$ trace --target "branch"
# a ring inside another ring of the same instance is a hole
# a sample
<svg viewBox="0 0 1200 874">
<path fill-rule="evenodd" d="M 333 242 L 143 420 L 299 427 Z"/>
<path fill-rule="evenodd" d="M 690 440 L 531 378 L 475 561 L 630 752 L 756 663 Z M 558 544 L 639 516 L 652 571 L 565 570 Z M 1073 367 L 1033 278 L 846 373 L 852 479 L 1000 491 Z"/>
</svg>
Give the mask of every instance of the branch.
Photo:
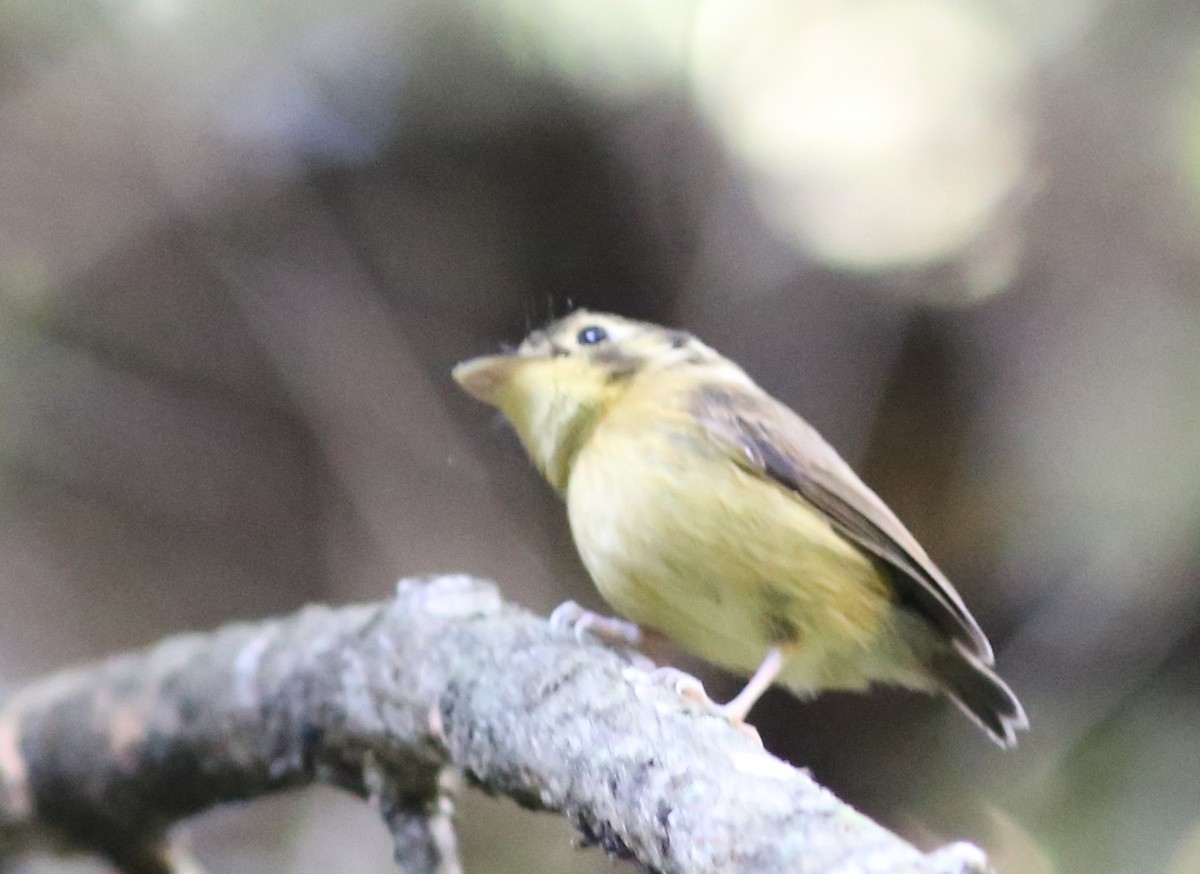
<svg viewBox="0 0 1200 874">
<path fill-rule="evenodd" d="M 927 856 L 835 798 L 806 775 L 763 751 L 722 719 L 701 712 L 618 653 L 553 630 L 542 620 L 503 602 L 492 585 L 470 578 L 453 576 L 401 583 L 391 602 L 339 608 L 311 607 L 293 616 L 169 639 L 151 648 L 38 681 L 0 703 L 0 857 L 47 845 L 98 852 L 130 874 L 160 874 L 177 870 L 162 839 L 172 823 L 217 804 L 323 781 L 373 801 L 393 833 L 402 870 L 416 874 L 457 872 L 448 787 L 457 773 L 485 791 L 568 816 L 588 842 L 658 872 L 931 872 L 963 874 L 988 870 L 981 850 L 957 843 Z"/>
</svg>

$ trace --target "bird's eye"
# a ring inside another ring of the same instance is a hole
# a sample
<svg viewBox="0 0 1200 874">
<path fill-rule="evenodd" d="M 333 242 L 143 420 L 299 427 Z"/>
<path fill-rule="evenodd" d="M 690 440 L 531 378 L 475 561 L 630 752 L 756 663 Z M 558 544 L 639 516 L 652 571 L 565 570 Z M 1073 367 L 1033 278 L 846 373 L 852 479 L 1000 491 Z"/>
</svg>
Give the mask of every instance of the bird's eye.
<svg viewBox="0 0 1200 874">
<path fill-rule="evenodd" d="M 594 325 L 583 328 L 577 335 L 577 342 L 581 345 L 593 345 L 604 341 L 608 339 L 608 335 L 604 328 Z"/>
</svg>

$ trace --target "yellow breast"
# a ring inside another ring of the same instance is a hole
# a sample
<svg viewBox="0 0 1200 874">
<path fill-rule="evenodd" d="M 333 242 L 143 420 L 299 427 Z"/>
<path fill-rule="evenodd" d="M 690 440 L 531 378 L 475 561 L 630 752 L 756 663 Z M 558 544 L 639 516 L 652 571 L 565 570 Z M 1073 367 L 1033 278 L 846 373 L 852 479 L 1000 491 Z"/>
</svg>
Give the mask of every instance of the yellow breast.
<svg viewBox="0 0 1200 874">
<path fill-rule="evenodd" d="M 579 552 L 602 595 L 620 612 L 637 623 L 659 630 L 702 657 L 739 672 L 753 671 L 771 646 L 782 646 L 792 654 L 783 682 L 797 688 L 862 685 L 863 655 L 888 635 L 889 586 L 872 562 L 791 491 L 744 470 L 707 441 L 674 391 L 650 388 L 628 396 L 607 415 L 578 456 L 566 490 L 570 524 Z"/>
</svg>

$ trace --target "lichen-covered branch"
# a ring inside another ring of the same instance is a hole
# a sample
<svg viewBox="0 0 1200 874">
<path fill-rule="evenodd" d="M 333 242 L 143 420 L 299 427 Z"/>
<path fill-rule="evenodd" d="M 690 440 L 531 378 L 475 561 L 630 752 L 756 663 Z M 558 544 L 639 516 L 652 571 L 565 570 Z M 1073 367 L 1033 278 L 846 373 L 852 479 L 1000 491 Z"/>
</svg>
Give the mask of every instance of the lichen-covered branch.
<svg viewBox="0 0 1200 874">
<path fill-rule="evenodd" d="M 0 858 L 40 844 L 103 853 L 125 871 L 150 874 L 175 870 L 162 839 L 170 824 L 214 805 L 316 782 L 333 784 L 371 800 L 392 830 L 402 871 L 445 874 L 459 870 L 449 812 L 451 774 L 527 806 L 566 814 L 589 842 L 660 872 L 962 872 L 986 871 L 982 851 L 961 843 L 927 856 L 844 804 L 801 772 L 768 754 L 722 719 L 706 714 L 616 652 L 551 629 L 543 620 L 503 603 L 493 586 L 468 577 L 404 581 L 388 603 L 338 608 L 311 607 L 293 616 L 169 639 L 154 647 L 36 682 L 0 703 Z"/>
</svg>

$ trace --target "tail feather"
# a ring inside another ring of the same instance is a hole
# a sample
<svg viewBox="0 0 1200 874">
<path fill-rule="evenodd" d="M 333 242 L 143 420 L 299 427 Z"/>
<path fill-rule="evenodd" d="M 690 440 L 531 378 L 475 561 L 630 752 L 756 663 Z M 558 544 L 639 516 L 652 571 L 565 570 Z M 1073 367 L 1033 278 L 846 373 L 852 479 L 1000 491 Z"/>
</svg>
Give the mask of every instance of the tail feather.
<svg viewBox="0 0 1200 874">
<path fill-rule="evenodd" d="M 965 714 L 978 724 L 1002 747 L 1011 748 L 1017 744 L 1016 732 L 1028 729 L 1028 720 L 1022 705 L 1008 686 L 992 669 L 955 642 L 951 648 L 942 651 L 932 660 L 931 670 L 945 692 Z"/>
</svg>

